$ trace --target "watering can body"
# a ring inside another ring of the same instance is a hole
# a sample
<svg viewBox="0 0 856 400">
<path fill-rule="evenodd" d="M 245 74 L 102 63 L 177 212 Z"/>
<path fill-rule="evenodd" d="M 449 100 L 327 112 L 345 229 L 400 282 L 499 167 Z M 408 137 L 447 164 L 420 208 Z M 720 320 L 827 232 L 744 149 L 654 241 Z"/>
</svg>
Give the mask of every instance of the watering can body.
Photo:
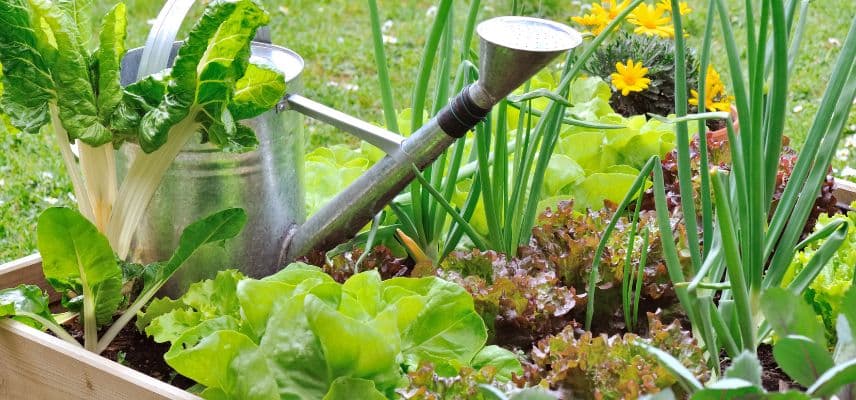
<svg viewBox="0 0 856 400">
<path fill-rule="evenodd" d="M 211 145 L 191 142 L 177 157 L 148 207 L 143 223 L 136 229 L 130 257 L 134 262 L 149 262 L 167 259 L 177 244 L 181 230 L 193 221 L 225 208 L 240 207 L 246 209 L 249 220 L 240 236 L 227 242 L 224 247 L 208 246 L 199 250 L 173 277 L 163 290 L 166 295 L 180 295 L 194 282 L 214 276 L 219 269 L 236 268 L 250 276 L 259 277 L 273 273 L 286 264 L 314 250 L 324 250 L 351 237 L 411 181 L 417 172 L 432 162 L 447 148 L 485 118 L 493 106 L 560 54 L 580 44 L 583 38 L 576 31 L 561 24 L 528 17 L 499 17 L 481 23 L 476 30 L 481 38 L 479 80 L 452 98 L 448 104 L 407 139 L 329 108 L 299 95 L 299 77 L 303 67 L 303 60 L 290 50 L 272 44 L 253 42 L 252 53 L 279 68 L 285 74 L 289 92 L 278 106 L 247 123 L 255 131 L 260 143 L 257 150 L 241 154 L 218 153 Z M 305 222 L 303 168 L 303 134 L 300 114 L 304 114 L 342 129 L 382 149 L 387 155 Z M 142 49 L 133 49 L 123 59 L 122 82 L 127 85 L 135 79 Z M 118 164 L 121 173 L 141 150 L 136 145 L 126 145 L 120 152 Z"/>
</svg>

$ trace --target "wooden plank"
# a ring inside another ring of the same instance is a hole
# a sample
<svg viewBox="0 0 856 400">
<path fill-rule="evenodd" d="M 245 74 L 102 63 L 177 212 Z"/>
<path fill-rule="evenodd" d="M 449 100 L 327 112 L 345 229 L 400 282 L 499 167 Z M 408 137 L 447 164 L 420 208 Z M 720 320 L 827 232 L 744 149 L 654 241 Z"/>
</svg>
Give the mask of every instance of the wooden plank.
<svg viewBox="0 0 856 400">
<path fill-rule="evenodd" d="M 201 400 L 197 396 L 119 364 L 13 320 L 0 320 L 0 400 L 67 400 L 76 399 L 99 400 L 169 400 Z M 45 284 L 41 269 L 41 259 L 35 254 L 0 266 L 0 288 L 26 283 L 33 284 Z"/>
<path fill-rule="evenodd" d="M 45 280 L 41 267 L 41 256 L 37 253 L 0 265 L 0 289 L 14 287 L 23 284 L 33 284 L 39 286 L 48 293 L 52 301 L 58 301 L 60 297 Z"/>
</svg>

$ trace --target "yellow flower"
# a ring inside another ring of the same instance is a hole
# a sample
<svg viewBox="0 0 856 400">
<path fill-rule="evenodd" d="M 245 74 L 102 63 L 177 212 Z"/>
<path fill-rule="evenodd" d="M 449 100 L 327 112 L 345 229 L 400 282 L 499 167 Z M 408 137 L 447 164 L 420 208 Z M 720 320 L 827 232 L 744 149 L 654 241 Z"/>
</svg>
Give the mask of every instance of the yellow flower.
<svg viewBox="0 0 856 400">
<path fill-rule="evenodd" d="M 733 101 L 733 97 L 728 95 L 725 91 L 725 87 L 717 71 L 714 70 L 712 66 L 708 66 L 705 82 L 705 108 L 710 111 L 729 111 L 731 106 L 731 101 Z M 699 93 L 695 90 L 691 90 L 691 97 L 688 103 L 697 107 L 699 103 Z"/>
<path fill-rule="evenodd" d="M 661 10 L 671 12 L 672 10 L 672 5 L 670 0 L 660 0 L 658 4 L 657 3 L 657 8 Z M 680 15 L 686 15 L 693 11 L 686 2 L 680 2 L 679 5 L 680 11 Z"/>
<path fill-rule="evenodd" d="M 592 4 L 592 10 L 596 12 L 600 11 L 604 12 L 607 16 L 610 22 L 616 18 L 629 4 L 630 0 L 624 0 L 620 3 L 616 4 L 615 0 L 608 0 L 605 2 L 609 7 L 605 8 L 600 4 L 596 3 Z"/>
<path fill-rule="evenodd" d="M 586 14 L 581 17 L 572 17 L 573 21 L 584 26 L 588 27 L 594 35 L 599 35 L 605 28 L 609 24 L 610 20 L 607 18 L 606 14 L 593 12 L 592 14 Z"/>
<path fill-rule="evenodd" d="M 630 0 L 624 0 L 617 4 L 615 0 L 609 0 L 603 3 L 593 3 L 591 7 L 592 12 L 581 17 L 572 17 L 573 21 L 589 28 L 592 34 L 597 35 L 601 33 L 612 20 L 614 20 L 620 12 L 624 10 L 629 4 Z M 605 8 L 603 4 L 607 4 Z"/>
<path fill-rule="evenodd" d="M 633 59 L 628 59 L 626 65 L 621 62 L 616 62 L 616 73 L 611 74 L 611 80 L 616 89 L 621 91 L 622 96 L 628 96 L 630 92 L 640 92 L 647 89 L 651 80 L 645 77 L 648 71 L 648 68 L 643 67 L 641 61 L 634 64 Z"/>
<path fill-rule="evenodd" d="M 628 18 L 629 22 L 637 26 L 633 32 L 640 34 L 655 35 L 667 38 L 674 38 L 674 29 L 671 25 L 670 17 L 663 15 L 664 11 L 649 4 L 641 4 L 632 12 Z"/>
</svg>

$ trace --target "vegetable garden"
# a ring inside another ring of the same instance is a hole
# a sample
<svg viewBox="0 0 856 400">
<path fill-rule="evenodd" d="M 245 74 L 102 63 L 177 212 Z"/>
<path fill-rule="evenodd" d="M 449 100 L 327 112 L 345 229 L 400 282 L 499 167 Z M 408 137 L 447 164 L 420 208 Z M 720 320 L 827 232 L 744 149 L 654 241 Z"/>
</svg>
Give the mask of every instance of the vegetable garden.
<svg viewBox="0 0 856 400">
<path fill-rule="evenodd" d="M 560 23 L 551 21 L 550 11 L 521 0 L 459 3 L 441 0 L 431 7 L 415 70 L 406 90 L 393 85 L 398 53 L 384 21 L 386 8 L 372 0 L 365 3 L 380 116 L 369 124 L 311 100 L 313 60 L 276 45 L 281 39 L 266 29 L 284 14 L 299 19 L 300 9 L 264 7 L 254 0 L 216 0 L 193 6 L 193 1 L 170 0 L 152 24 L 145 48 L 129 49 L 140 29 L 125 4 L 94 5 L 88 0 L 0 0 L 0 135 L 38 137 L 51 142 L 71 184 L 73 205 L 45 209 L 32 228 L 39 254 L 0 265 L 0 357 L 4 365 L 2 398 L 409 399 L 749 399 L 856 399 L 856 210 L 856 186 L 833 175 L 836 153 L 851 122 L 856 96 L 856 9 L 843 10 L 849 27 L 812 115 L 788 112 L 806 31 L 814 28 L 808 0 L 765 0 L 740 2 L 659 0 L 595 1 Z M 324 147 L 314 135 L 335 128 L 362 139 Z M 33 386 L 61 364 L 78 370 Z M 792 126 L 806 127 L 793 139 L 785 133 Z"/>
</svg>

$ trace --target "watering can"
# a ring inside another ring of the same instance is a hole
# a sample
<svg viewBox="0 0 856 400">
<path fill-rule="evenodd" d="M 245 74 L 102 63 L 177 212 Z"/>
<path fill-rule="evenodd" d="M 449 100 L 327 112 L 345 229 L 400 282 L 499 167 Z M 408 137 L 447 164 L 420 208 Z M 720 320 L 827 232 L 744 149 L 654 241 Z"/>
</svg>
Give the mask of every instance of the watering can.
<svg viewBox="0 0 856 400">
<path fill-rule="evenodd" d="M 256 150 L 240 154 L 221 153 L 208 144 L 191 143 L 178 155 L 149 206 L 143 224 L 136 230 L 130 258 L 138 262 L 149 262 L 168 258 L 184 226 L 211 213 L 230 207 L 241 207 L 247 211 L 249 220 L 242 234 L 221 247 L 211 246 L 199 250 L 175 275 L 163 290 L 166 295 L 180 295 L 193 282 L 213 277 L 220 269 L 237 268 L 247 275 L 257 277 L 268 275 L 314 250 L 325 250 L 352 237 L 415 178 L 414 165 L 421 170 L 481 121 L 495 105 L 560 54 L 582 43 L 581 35 L 566 25 L 536 18 L 510 16 L 490 19 L 479 24 L 476 31 L 480 38 L 479 79 L 452 98 L 447 106 L 410 136 L 406 138 L 323 105 L 300 95 L 300 77 L 304 61 L 293 51 L 264 42 L 270 35 L 262 29 L 252 45 L 252 56 L 262 58 L 279 68 L 286 76 L 288 92 L 275 109 L 245 123 L 256 131 L 260 144 Z M 326 123 L 353 134 L 387 153 L 383 158 L 306 221 L 304 203 L 302 114 Z M 136 79 L 142 48 L 130 50 L 123 61 L 122 75 L 125 85 Z M 126 166 L 141 150 L 134 145 L 127 145 L 120 151 L 118 166 Z"/>
</svg>

